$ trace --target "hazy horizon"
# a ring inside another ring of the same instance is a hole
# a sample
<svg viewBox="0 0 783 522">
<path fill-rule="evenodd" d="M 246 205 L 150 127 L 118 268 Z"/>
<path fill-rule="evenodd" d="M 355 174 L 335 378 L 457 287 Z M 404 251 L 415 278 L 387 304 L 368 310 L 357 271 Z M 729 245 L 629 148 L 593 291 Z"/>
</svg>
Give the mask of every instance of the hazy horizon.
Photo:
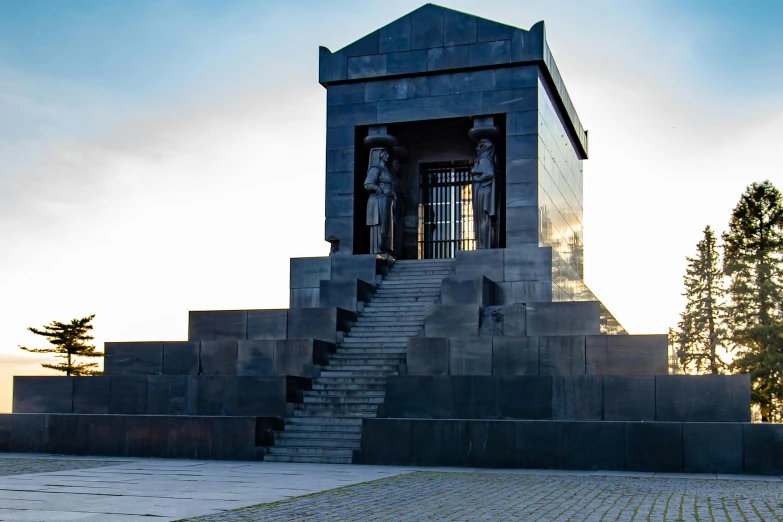
<svg viewBox="0 0 783 522">
<path fill-rule="evenodd" d="M 323 238 L 326 92 L 318 83 L 318 45 L 337 50 L 420 6 L 422 2 L 282 2 L 182 0 L 126 2 L 0 2 L 0 315 L 0 412 L 10 411 L 11 375 L 44 374 L 41 357 L 19 351 L 18 345 L 43 346 L 26 328 L 96 313 L 94 334 L 99 348 L 105 341 L 178 340 L 187 338 L 187 310 L 288 307 L 288 258 L 328 254 Z M 666 333 L 682 309 L 682 275 L 706 224 L 721 233 L 747 184 L 768 179 L 783 190 L 778 140 L 783 133 L 783 43 L 778 35 L 783 18 L 783 4 L 761 1 L 749 6 L 725 1 L 662 2 L 492 1 L 478 3 L 456 0 L 438 4 L 525 29 L 545 19 L 548 40 L 578 114 L 590 134 L 590 158 L 584 165 L 585 280 L 630 333 Z"/>
</svg>

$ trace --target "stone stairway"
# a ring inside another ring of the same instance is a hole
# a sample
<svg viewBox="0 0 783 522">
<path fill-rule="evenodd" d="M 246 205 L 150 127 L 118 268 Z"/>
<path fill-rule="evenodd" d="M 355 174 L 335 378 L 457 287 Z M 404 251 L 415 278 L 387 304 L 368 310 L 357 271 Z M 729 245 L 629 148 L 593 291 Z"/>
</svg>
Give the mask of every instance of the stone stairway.
<svg viewBox="0 0 783 522">
<path fill-rule="evenodd" d="M 304 403 L 295 405 L 294 416 L 286 419 L 284 430 L 275 432 L 275 443 L 268 448 L 263 460 L 283 462 L 351 463 L 354 450 L 360 449 L 362 418 L 377 416 L 378 406 L 384 402 L 386 376 L 398 374 L 399 366 L 406 361 L 407 338 L 419 336 L 423 330 L 425 306 L 439 299 L 442 279 L 453 272 L 453 259 L 440 260 L 401 260 L 395 262 L 387 277 L 381 282 L 371 302 L 366 304 L 357 321 L 329 359 L 328 364 L 321 367 L 320 377 L 313 379 L 313 389 L 304 392 Z"/>
</svg>

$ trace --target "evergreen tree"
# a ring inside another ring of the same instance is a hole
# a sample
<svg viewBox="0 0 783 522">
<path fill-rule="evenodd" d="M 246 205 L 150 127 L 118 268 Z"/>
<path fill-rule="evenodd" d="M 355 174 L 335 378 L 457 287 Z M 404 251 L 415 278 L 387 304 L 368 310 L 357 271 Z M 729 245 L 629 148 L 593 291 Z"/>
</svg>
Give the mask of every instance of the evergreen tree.
<svg viewBox="0 0 783 522">
<path fill-rule="evenodd" d="M 728 312 L 731 340 L 738 354 L 731 367 L 752 376 L 752 401 L 759 406 L 763 421 L 781 420 L 783 399 L 783 296 L 781 282 L 783 278 L 783 204 L 780 192 L 768 181 L 750 184 L 734 210 L 728 231 L 724 235 L 724 272 L 730 279 Z"/>
<path fill-rule="evenodd" d="M 55 357 L 66 359 L 63 363 L 51 364 L 42 363 L 42 367 L 62 372 L 68 376 L 75 375 L 95 375 L 101 372 L 96 370 L 98 363 L 94 362 L 77 362 L 76 357 L 85 357 L 89 358 L 102 357 L 104 353 L 96 352 L 95 346 L 86 343 L 94 339 L 88 332 L 94 328 L 91 322 L 96 315 L 92 315 L 84 318 L 71 320 L 70 323 L 65 323 L 54 321 L 40 329 L 29 326 L 28 331 L 47 338 L 53 348 L 30 348 L 19 346 L 23 350 L 34 353 L 56 353 Z"/>
<path fill-rule="evenodd" d="M 690 373 L 720 373 L 727 368 L 727 364 L 722 360 L 718 352 L 724 348 L 725 332 L 723 327 L 724 317 L 723 299 L 725 294 L 723 283 L 723 273 L 716 244 L 716 236 L 708 225 L 704 231 L 704 238 L 697 243 L 697 252 L 695 257 L 687 257 L 688 266 L 684 277 L 685 295 L 687 301 L 686 308 L 681 314 L 681 320 L 678 324 L 677 355 L 683 369 Z"/>
</svg>

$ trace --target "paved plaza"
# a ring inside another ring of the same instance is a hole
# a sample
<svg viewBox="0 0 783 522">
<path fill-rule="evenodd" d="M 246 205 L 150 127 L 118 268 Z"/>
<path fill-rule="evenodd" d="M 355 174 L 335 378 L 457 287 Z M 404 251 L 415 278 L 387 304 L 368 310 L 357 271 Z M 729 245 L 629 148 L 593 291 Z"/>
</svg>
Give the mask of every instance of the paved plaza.
<svg viewBox="0 0 783 522">
<path fill-rule="evenodd" d="M 476 520 L 585 521 L 783 521 L 783 480 L 779 477 L 768 477 L 592 472 L 551 472 L 539 470 L 503 470 L 431 468 L 139 459 L 108 459 L 1 454 L 0 459 L 0 521 L 159 521 L 187 520 L 205 522 L 265 521 Z"/>
</svg>

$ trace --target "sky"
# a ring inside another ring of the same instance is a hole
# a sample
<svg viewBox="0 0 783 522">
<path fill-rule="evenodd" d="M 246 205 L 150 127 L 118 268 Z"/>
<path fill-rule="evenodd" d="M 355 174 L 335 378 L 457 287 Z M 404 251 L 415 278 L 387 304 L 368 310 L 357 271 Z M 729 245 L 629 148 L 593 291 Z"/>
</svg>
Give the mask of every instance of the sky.
<svg viewBox="0 0 783 522">
<path fill-rule="evenodd" d="M 94 335 L 99 348 L 105 341 L 180 340 L 187 338 L 187 310 L 288 307 L 288 258 L 324 255 L 325 89 L 318 84 L 318 45 L 337 50 L 422 5 L 418 2 L 344 1 L 178 0 L 110 2 L 103 0 L 0 0 L 0 412 L 11 410 L 11 375 L 47 374 L 39 365 L 46 357 L 24 353 L 17 346 L 44 346 L 26 327 L 96 314 Z M 731 211 L 748 183 L 769 179 L 783 190 L 779 140 L 783 135 L 783 3 L 772 1 L 685 0 L 517 0 L 443 1 L 441 5 L 523 28 L 545 19 L 547 38 L 578 113 L 590 136 L 590 158 L 584 165 L 585 282 L 632 334 L 665 333 L 683 308 L 682 275 L 706 224 L 725 231 Z"/>
</svg>

